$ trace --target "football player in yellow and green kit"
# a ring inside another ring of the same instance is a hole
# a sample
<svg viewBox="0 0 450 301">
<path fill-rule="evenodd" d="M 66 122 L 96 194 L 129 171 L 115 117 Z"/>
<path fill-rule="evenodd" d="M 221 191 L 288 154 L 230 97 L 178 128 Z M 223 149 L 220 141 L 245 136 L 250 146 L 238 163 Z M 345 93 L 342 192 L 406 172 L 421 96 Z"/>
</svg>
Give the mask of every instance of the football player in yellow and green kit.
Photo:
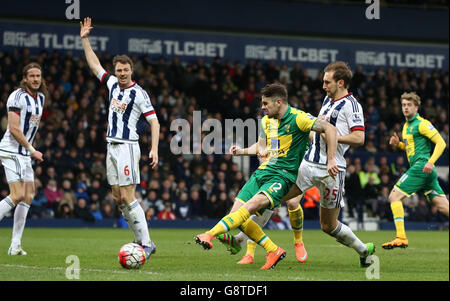
<svg viewBox="0 0 450 301">
<path fill-rule="evenodd" d="M 401 141 L 396 133 L 390 138 L 390 145 L 405 151 L 411 167 L 401 176 L 390 193 L 389 198 L 396 228 L 396 238 L 389 242 L 382 244 L 382 248 L 391 249 L 398 247 L 406 248 L 408 245 L 408 240 L 406 236 L 404 224 L 404 218 L 403 199 L 412 195 L 420 191 L 424 192 L 427 199 L 435 204 L 440 212 L 449 217 L 449 202 L 438 182 L 438 178 L 434 164 L 442 154 L 446 146 L 445 142 L 439 133 L 429 121 L 423 118 L 418 114 L 418 110 L 421 103 L 420 97 L 414 92 L 401 94 L 401 102 L 403 115 L 405 116 L 406 122 L 403 127 L 402 135 L 403 141 Z M 435 144 L 434 151 L 430 157 L 432 146 L 431 141 Z"/>
<path fill-rule="evenodd" d="M 309 132 L 312 130 L 326 135 L 328 164 L 327 171 L 332 177 L 336 177 L 339 170 L 336 163 L 335 156 L 337 145 L 337 129 L 326 121 L 312 116 L 304 112 L 291 107 L 288 103 L 286 88 L 280 84 L 270 84 L 262 89 L 262 110 L 267 114 L 261 120 L 261 130 L 258 142 L 247 148 L 243 149 L 237 146 L 232 146 L 229 151 L 234 155 L 255 155 L 263 151 L 268 151 L 267 158 L 252 175 L 241 190 L 236 198 L 230 214 L 221 219 L 212 229 L 195 237 L 195 241 L 206 249 L 212 248 L 212 241 L 215 237 L 238 227 L 249 237 L 263 247 L 267 251 L 266 264 L 260 269 L 267 269 L 274 268 L 279 260 L 284 259 L 286 251 L 274 244 L 264 233 L 259 225 L 249 218 L 253 214 L 262 213 L 265 208 L 273 208 L 279 205 L 283 197 L 290 189 L 292 185 L 296 181 L 298 168 L 305 153 L 309 140 Z"/>
</svg>

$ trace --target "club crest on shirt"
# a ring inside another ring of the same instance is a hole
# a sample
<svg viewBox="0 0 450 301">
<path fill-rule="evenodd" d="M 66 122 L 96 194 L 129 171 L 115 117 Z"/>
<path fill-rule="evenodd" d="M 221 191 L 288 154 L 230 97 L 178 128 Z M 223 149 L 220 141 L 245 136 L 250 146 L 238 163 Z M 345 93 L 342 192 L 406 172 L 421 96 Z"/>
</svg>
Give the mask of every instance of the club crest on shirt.
<svg viewBox="0 0 450 301">
<path fill-rule="evenodd" d="M 322 120 L 324 120 L 328 122 L 330 121 L 330 117 L 325 115 L 319 115 L 319 117 L 318 118 Z"/>
<path fill-rule="evenodd" d="M 332 112 L 331 116 L 332 118 L 336 118 L 338 115 L 338 110 L 337 112 L 336 110 Z"/>
<path fill-rule="evenodd" d="M 35 127 L 39 126 L 40 121 L 41 117 L 40 115 L 31 115 L 29 121 L 29 123 L 31 127 Z"/>
<path fill-rule="evenodd" d="M 120 114 L 124 114 L 126 110 L 127 106 L 127 104 L 126 103 L 122 103 L 121 101 L 115 98 L 112 98 L 110 107 L 112 111 L 113 111 Z"/>
</svg>

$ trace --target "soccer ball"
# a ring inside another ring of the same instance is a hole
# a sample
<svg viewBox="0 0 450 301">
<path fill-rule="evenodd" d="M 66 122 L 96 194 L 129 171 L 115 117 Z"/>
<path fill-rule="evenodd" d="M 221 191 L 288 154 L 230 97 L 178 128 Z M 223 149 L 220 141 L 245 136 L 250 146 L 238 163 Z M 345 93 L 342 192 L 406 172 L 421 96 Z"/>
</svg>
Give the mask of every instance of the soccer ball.
<svg viewBox="0 0 450 301">
<path fill-rule="evenodd" d="M 138 269 L 145 264 L 146 256 L 143 247 L 135 243 L 127 243 L 121 247 L 118 254 L 118 258 L 119 262 L 124 268 L 129 269 Z"/>
</svg>

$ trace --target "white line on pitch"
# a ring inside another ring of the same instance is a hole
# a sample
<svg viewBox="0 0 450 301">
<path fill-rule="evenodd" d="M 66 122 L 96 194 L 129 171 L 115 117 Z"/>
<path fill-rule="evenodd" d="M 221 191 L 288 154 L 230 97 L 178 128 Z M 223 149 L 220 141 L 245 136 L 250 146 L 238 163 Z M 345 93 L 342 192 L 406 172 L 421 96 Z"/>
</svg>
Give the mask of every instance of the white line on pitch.
<svg viewBox="0 0 450 301">
<path fill-rule="evenodd" d="M 8 267 L 13 268 L 35 269 L 39 269 L 56 270 L 65 270 L 68 268 L 62 267 L 42 267 L 36 266 L 18 265 L 4 264 L 0 264 L 0 266 Z M 130 273 L 126 271 L 108 270 L 96 269 L 84 268 L 80 268 L 80 271 L 95 272 L 103 272 L 112 273 L 123 274 L 127 274 Z M 139 271 L 139 273 L 144 274 L 157 275 L 158 273 L 153 272 Z"/>
</svg>

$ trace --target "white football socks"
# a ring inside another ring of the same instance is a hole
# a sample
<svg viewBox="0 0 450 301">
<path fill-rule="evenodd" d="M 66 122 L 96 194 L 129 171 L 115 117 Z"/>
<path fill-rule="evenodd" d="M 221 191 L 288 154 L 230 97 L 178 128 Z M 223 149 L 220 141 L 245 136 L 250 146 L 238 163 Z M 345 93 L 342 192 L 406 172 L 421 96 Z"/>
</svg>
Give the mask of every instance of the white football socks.
<svg viewBox="0 0 450 301">
<path fill-rule="evenodd" d="M 335 237 L 338 242 L 344 245 L 354 249 L 360 256 L 360 257 L 364 257 L 368 255 L 368 250 L 364 243 L 356 236 L 348 226 L 340 222 L 339 221 L 338 225 L 335 230 L 334 230 L 329 234 L 334 237 Z"/>
<path fill-rule="evenodd" d="M 123 204 L 119 206 L 119 207 L 122 213 L 122 215 L 127 223 L 129 227 L 133 232 L 135 236 L 135 242 L 137 243 L 141 243 L 141 239 L 136 236 L 136 230 L 134 224 L 131 220 L 131 218 L 129 212 L 128 206 Z"/>
<path fill-rule="evenodd" d="M 25 225 L 26 222 L 26 218 L 30 207 L 30 205 L 24 202 L 20 202 L 17 206 L 15 210 L 14 217 L 14 223 L 13 227 L 12 238 L 11 247 L 16 248 L 21 244 L 21 240 Z"/>
<path fill-rule="evenodd" d="M 15 207 L 15 205 L 14 203 L 9 196 L 8 196 L 1 201 L 0 202 L 0 222 L 4 217 L 5 215 Z"/>
<path fill-rule="evenodd" d="M 140 242 L 144 246 L 150 246 L 151 239 L 149 233 L 146 219 L 144 210 L 140 205 L 138 200 L 135 200 L 127 206 L 128 216 L 129 221 L 128 224 L 132 224 L 131 228 L 134 232 L 136 241 Z"/>
</svg>

